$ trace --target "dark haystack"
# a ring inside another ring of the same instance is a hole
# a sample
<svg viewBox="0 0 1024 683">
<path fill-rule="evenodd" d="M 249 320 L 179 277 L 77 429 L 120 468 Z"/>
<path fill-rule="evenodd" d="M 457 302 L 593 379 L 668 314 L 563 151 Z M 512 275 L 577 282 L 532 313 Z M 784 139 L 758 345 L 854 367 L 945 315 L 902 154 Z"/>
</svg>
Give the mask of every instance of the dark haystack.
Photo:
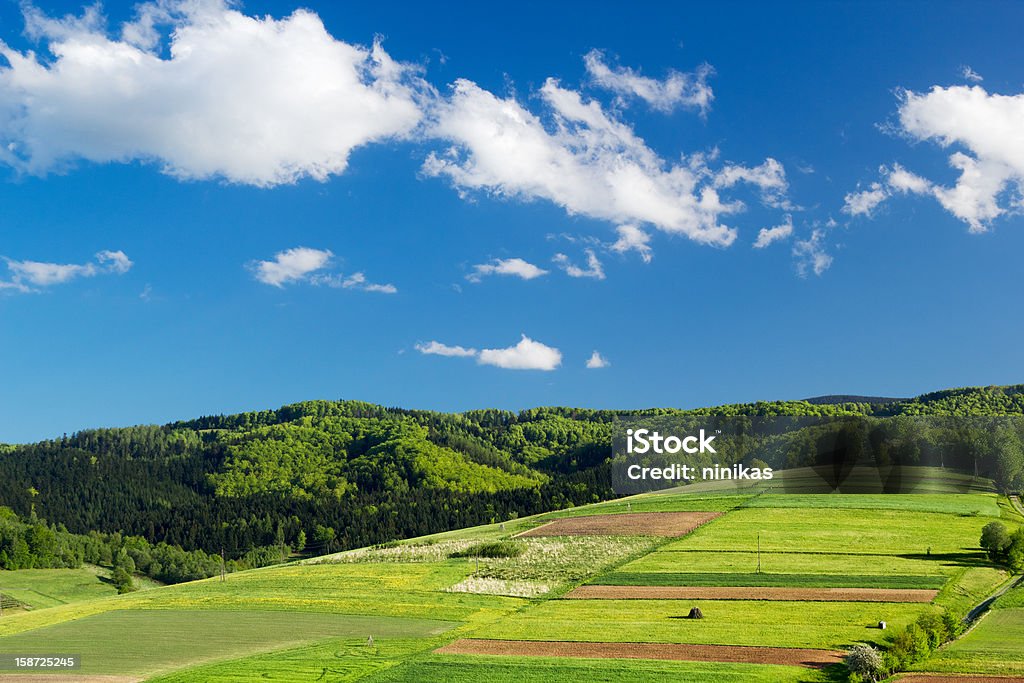
<svg viewBox="0 0 1024 683">
<path fill-rule="evenodd" d="M 699 607 L 693 607 L 690 611 L 688 617 L 690 619 L 703 619 L 704 615 Z"/>
</svg>

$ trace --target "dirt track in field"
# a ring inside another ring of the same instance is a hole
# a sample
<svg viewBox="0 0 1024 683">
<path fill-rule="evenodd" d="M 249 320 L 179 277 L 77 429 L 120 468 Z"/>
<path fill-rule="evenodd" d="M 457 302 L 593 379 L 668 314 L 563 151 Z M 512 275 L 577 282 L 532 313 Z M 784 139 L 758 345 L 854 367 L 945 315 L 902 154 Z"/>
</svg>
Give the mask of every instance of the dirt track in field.
<svg viewBox="0 0 1024 683">
<path fill-rule="evenodd" d="M 683 536 L 724 513 L 718 512 L 655 512 L 653 513 L 622 513 L 561 518 L 518 534 L 519 537 L 599 535 L 618 535 L 676 537 Z"/>
<path fill-rule="evenodd" d="M 918 674 L 908 674 L 900 676 L 896 679 L 897 683 L 1024 683 L 1024 677 L 1007 676 L 992 676 L 965 674 L 922 673 Z"/>
<path fill-rule="evenodd" d="M 460 639 L 435 651 L 440 654 L 458 654 L 584 658 L 612 658 L 771 664 L 820 668 L 838 663 L 842 660 L 843 652 L 809 649 L 651 643 L 582 642 Z"/>
<path fill-rule="evenodd" d="M 792 601 L 925 603 L 931 602 L 937 594 L 938 590 L 908 589 L 840 588 L 758 587 L 692 587 L 670 586 L 622 586 L 587 585 L 576 588 L 564 597 L 572 599 L 677 599 Z"/>
</svg>

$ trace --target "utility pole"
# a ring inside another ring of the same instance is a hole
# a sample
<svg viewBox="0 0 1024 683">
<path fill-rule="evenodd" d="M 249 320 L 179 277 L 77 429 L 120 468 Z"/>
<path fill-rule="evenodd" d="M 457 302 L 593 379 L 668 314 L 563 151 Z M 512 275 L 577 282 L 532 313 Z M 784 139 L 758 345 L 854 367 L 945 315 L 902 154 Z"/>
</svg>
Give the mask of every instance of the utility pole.
<svg viewBox="0 0 1024 683">
<path fill-rule="evenodd" d="M 222 582 L 226 581 L 226 572 L 225 551 L 222 545 L 221 554 L 221 561 L 222 559 L 221 568 L 221 580 Z"/>
</svg>

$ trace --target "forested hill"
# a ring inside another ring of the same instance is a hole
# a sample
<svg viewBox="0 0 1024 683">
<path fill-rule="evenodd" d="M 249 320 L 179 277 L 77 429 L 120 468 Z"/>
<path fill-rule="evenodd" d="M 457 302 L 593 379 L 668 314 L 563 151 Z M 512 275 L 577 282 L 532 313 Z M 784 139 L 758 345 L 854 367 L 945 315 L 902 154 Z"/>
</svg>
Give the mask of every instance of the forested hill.
<svg viewBox="0 0 1024 683">
<path fill-rule="evenodd" d="M 543 407 L 524 411 L 478 410 L 455 414 L 388 408 L 355 401 L 311 401 L 264 411 L 206 417 L 167 425 L 88 430 L 37 444 L 0 447 L 0 503 L 24 518 L 43 519 L 78 534 L 94 531 L 141 536 L 149 541 L 240 558 L 255 548 L 276 546 L 315 552 L 361 546 L 603 499 L 612 496 L 607 462 L 613 421 L 618 417 L 646 415 L 859 415 L 882 417 L 905 415 L 1024 415 L 1024 385 L 946 390 L 906 400 L 813 403 L 806 401 L 762 402 L 683 411 L 667 409 L 625 412 Z"/>
</svg>

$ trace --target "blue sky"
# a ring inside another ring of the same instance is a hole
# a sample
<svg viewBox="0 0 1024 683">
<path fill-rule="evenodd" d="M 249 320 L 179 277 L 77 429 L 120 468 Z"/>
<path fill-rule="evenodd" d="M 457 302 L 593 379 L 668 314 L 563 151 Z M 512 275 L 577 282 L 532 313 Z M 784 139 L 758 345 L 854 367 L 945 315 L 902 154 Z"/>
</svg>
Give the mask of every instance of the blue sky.
<svg viewBox="0 0 1024 683">
<path fill-rule="evenodd" d="M 88 427 L 148 423 L 268 407 L 310 398 L 352 398 L 399 406 L 451 410 L 562 405 L 597 407 L 691 406 L 836 393 L 909 395 L 943 387 L 1022 382 L 1020 264 L 1024 236 L 1020 194 L 1024 168 L 1024 51 L 1018 39 L 1024 8 L 1015 3 L 739 3 L 669 7 L 523 3 L 500 12 L 484 5 L 441 11 L 420 5 L 314 4 L 251 2 L 241 5 L 169 0 L 156 4 L 107 3 L 101 11 L 72 3 L 0 4 L 0 396 L 0 441 L 28 441 Z"/>
</svg>

